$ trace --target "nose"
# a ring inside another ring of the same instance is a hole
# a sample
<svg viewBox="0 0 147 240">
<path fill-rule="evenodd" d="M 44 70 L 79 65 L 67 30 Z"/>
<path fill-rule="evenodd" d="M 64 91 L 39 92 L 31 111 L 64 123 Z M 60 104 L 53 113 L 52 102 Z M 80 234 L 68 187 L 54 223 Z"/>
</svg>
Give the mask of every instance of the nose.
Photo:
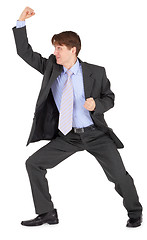
<svg viewBox="0 0 147 240">
<path fill-rule="evenodd" d="M 55 48 L 54 53 L 55 57 L 57 54 L 57 49 Z"/>
</svg>

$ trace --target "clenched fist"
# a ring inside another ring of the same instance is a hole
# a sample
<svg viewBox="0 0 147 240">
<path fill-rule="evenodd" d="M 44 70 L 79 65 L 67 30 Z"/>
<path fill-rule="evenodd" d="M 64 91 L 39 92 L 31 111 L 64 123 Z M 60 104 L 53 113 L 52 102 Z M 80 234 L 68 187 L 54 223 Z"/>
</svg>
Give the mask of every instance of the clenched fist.
<svg viewBox="0 0 147 240">
<path fill-rule="evenodd" d="M 87 98 L 84 104 L 84 106 L 87 110 L 92 111 L 94 111 L 96 106 L 95 100 L 91 97 L 92 98 Z"/>
<path fill-rule="evenodd" d="M 35 14 L 34 10 L 29 7 L 26 7 L 21 14 L 19 18 L 19 21 L 23 21 L 28 18 L 32 17 L 34 14 L 35 16 Z"/>
</svg>

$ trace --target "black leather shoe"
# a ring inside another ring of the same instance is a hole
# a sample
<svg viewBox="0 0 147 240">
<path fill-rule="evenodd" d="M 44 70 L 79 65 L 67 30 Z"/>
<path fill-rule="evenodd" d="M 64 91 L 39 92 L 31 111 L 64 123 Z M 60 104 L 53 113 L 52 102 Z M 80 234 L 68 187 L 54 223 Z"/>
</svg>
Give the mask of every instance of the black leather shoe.
<svg viewBox="0 0 147 240">
<path fill-rule="evenodd" d="M 142 221 L 142 215 L 141 217 L 134 219 L 135 218 L 130 218 L 127 222 L 127 223 L 126 227 L 137 227 L 141 225 Z"/>
<path fill-rule="evenodd" d="M 57 210 L 55 209 L 51 212 L 50 212 L 38 215 L 37 217 L 31 220 L 26 221 L 22 221 L 21 224 L 25 226 L 38 226 L 46 223 L 51 224 L 58 224 L 59 220 L 58 219 Z"/>
</svg>

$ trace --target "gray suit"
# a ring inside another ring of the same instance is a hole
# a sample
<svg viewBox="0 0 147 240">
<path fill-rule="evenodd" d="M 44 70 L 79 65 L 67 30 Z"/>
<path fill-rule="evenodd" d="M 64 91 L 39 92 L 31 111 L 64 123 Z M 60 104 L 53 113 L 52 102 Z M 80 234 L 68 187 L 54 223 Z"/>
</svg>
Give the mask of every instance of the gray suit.
<svg viewBox="0 0 147 240">
<path fill-rule="evenodd" d="M 51 140 L 49 143 L 35 153 L 26 161 L 26 165 L 30 180 L 36 212 L 39 214 L 47 212 L 53 209 L 54 207 L 48 187 L 47 181 L 45 177 L 46 169 L 54 167 L 68 157 L 78 151 L 86 150 L 95 157 L 102 167 L 108 179 L 115 184 L 115 189 L 123 198 L 123 202 L 130 218 L 135 218 L 140 217 L 142 211 L 142 207 L 139 201 L 132 177 L 128 173 L 125 168 L 117 148 L 124 148 L 122 143 L 115 134 L 112 129 L 107 126 L 104 117 L 104 112 L 105 112 L 114 106 L 114 94 L 110 88 L 110 83 L 106 75 L 105 68 L 83 62 L 79 59 L 82 67 L 84 84 L 85 98 L 93 97 L 96 103 L 96 107 L 95 111 L 89 111 L 94 124 L 94 126 L 85 129 L 85 133 L 76 133 L 72 129 L 65 137 L 58 129 L 58 125 L 59 113 L 54 100 L 51 89 L 52 84 L 61 73 L 63 69 L 63 66 L 57 64 L 54 55 L 50 55 L 48 59 L 44 58 L 38 53 L 33 51 L 28 41 L 26 30 L 26 26 L 22 28 L 13 28 L 17 51 L 18 55 L 30 65 L 44 75 L 41 88 L 37 102 L 31 132 L 27 144 L 44 139 L 47 140 Z"/>
<path fill-rule="evenodd" d="M 33 51 L 28 41 L 26 30 L 26 26 L 21 28 L 14 27 L 13 29 L 17 50 L 18 55 L 31 66 L 37 70 L 44 75 L 40 92 L 37 102 L 33 122 L 32 129 L 27 144 L 37 141 L 42 140 L 50 140 L 56 137 L 58 129 L 58 123 L 59 113 L 55 103 L 53 97 L 51 90 L 51 85 L 61 73 L 64 68 L 62 66 L 57 64 L 54 54 L 50 55 L 48 59 L 44 58 L 38 53 Z M 79 59 L 82 66 L 84 86 L 85 98 L 93 97 L 96 103 L 96 107 L 95 111 L 90 112 L 92 119 L 97 127 L 102 130 L 112 138 L 118 148 L 123 148 L 123 144 L 117 137 L 110 127 L 108 127 L 104 118 L 104 113 L 114 106 L 114 93 L 110 89 L 110 83 L 106 75 L 105 69 L 102 67 L 90 64 L 83 62 Z"/>
</svg>

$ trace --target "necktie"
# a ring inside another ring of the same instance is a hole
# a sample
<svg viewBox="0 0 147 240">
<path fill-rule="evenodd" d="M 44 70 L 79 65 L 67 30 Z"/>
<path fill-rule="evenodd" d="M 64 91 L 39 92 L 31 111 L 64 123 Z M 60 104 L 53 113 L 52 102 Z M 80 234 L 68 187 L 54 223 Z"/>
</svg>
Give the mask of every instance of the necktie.
<svg viewBox="0 0 147 240">
<path fill-rule="evenodd" d="M 68 79 L 67 79 L 63 88 L 62 96 L 61 100 L 60 111 L 59 121 L 58 128 L 65 136 L 72 128 L 72 124 L 73 108 L 73 89 L 71 79 L 72 72 L 69 70 L 67 70 Z"/>
</svg>

